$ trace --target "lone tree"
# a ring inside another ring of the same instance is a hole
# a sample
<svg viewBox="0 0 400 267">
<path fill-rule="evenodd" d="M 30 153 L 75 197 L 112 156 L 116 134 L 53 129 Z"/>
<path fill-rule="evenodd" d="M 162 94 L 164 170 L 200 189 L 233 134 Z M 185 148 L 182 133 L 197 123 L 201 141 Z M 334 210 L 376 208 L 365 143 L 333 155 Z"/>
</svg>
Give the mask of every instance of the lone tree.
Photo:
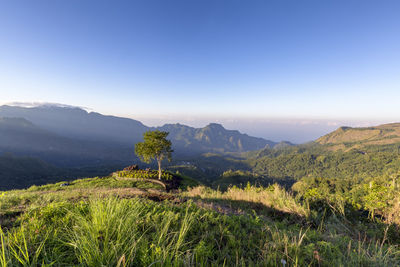
<svg viewBox="0 0 400 267">
<path fill-rule="evenodd" d="M 165 159 L 171 160 L 171 154 L 173 151 L 171 148 L 171 141 L 167 140 L 166 138 L 170 132 L 166 132 L 155 130 L 157 131 L 148 131 L 144 133 L 144 142 L 140 142 L 135 145 L 135 152 L 138 157 L 143 161 L 149 164 L 153 159 L 157 159 L 158 166 L 159 180 L 161 180 L 162 171 L 161 170 L 161 162 Z"/>
</svg>

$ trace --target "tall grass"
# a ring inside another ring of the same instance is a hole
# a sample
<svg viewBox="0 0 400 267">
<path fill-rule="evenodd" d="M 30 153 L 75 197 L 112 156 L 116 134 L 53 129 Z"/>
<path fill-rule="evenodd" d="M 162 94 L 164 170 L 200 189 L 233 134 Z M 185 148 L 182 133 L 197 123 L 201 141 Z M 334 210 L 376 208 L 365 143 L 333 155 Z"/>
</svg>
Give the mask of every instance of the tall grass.
<svg viewBox="0 0 400 267">
<path fill-rule="evenodd" d="M 18 231 L 14 231 L 6 236 L 0 227 L 0 241 L 1 248 L 0 263 L 2 267 L 21 265 L 22 266 L 49 266 L 44 263 L 44 259 L 41 263 L 38 258 L 41 256 L 44 245 L 47 239 L 46 235 L 43 240 L 35 244 L 32 244 L 31 236 L 27 235 L 26 231 L 23 227 L 19 227 Z"/>
<path fill-rule="evenodd" d="M 2 266 L 151 266 L 284 266 L 395 266 L 400 264 L 400 250 L 395 246 L 389 246 L 383 241 L 373 242 L 363 239 L 355 240 L 339 234 L 325 233 L 309 227 L 304 228 L 281 221 L 265 221 L 254 215 L 224 215 L 214 211 L 200 208 L 190 202 L 179 206 L 168 203 L 157 203 L 142 199 L 119 199 L 115 197 L 107 197 L 74 203 L 60 202 L 30 211 L 21 217 L 21 225 L 4 232 L 0 230 L 0 262 Z M 275 193 L 270 189 L 270 195 Z"/>
<path fill-rule="evenodd" d="M 73 216 L 74 224 L 72 228 L 67 229 L 67 244 L 73 247 L 77 259 L 79 263 L 89 266 L 109 266 L 117 263 L 119 259 L 124 258 L 124 262 L 132 262 L 135 257 L 137 249 L 137 245 L 141 237 L 140 233 L 136 228 L 138 222 L 143 212 L 143 208 L 138 205 L 126 205 L 127 202 L 117 203 L 116 199 L 110 199 L 107 201 L 98 201 L 92 202 L 87 213 L 87 215 L 74 210 Z"/>
<path fill-rule="evenodd" d="M 131 266 L 139 265 L 147 263 L 164 265 L 168 263 L 178 262 L 185 253 L 185 238 L 190 227 L 193 221 L 193 216 L 186 210 L 183 217 L 180 222 L 180 227 L 175 230 L 171 227 L 178 217 L 172 212 L 165 212 L 159 223 L 155 224 L 151 220 L 148 213 L 148 208 L 139 201 L 120 200 L 116 198 L 110 198 L 103 201 L 97 200 L 90 203 L 88 213 L 83 213 L 75 212 L 73 216 L 75 222 L 73 228 L 67 229 L 69 241 L 68 244 L 74 248 L 77 260 L 81 264 L 88 266 L 111 266 L 121 264 Z M 156 238 L 149 240 L 149 234 Z"/>
</svg>

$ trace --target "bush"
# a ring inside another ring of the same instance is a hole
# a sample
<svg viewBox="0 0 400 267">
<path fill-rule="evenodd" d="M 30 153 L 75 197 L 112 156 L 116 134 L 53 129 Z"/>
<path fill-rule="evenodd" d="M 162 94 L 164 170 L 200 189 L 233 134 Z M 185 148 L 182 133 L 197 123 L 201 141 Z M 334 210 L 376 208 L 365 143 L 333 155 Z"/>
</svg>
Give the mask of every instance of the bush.
<svg viewBox="0 0 400 267">
<path fill-rule="evenodd" d="M 152 170 L 134 170 L 128 171 L 124 170 L 122 171 L 118 171 L 116 174 L 120 177 L 128 178 L 143 179 L 158 179 L 158 171 Z M 160 177 L 164 180 L 172 180 L 174 176 L 170 173 L 166 171 L 162 171 L 162 177 Z"/>
</svg>

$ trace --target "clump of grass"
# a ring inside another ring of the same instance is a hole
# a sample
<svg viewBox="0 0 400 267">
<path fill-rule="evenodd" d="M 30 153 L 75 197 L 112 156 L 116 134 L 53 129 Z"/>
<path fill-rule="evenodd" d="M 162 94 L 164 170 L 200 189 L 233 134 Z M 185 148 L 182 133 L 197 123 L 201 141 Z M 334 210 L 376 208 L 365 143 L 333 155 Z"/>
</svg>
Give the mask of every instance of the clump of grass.
<svg viewBox="0 0 400 267">
<path fill-rule="evenodd" d="M 0 226 L 0 254 L 0 265 L 3 267 L 20 265 L 21 266 L 39 266 L 37 265 L 46 266 L 43 258 L 41 263 L 38 258 L 41 256 L 44 245 L 47 239 L 47 235 L 41 240 L 38 243 L 34 242 L 33 237 L 29 235 L 24 227 L 20 227 L 17 231 L 13 231 L 6 236 Z"/>
<path fill-rule="evenodd" d="M 161 220 L 156 224 L 151 221 L 148 208 L 140 201 L 136 201 L 120 200 L 116 198 L 110 198 L 105 200 L 99 200 L 93 201 L 89 204 L 87 213 L 74 212 L 73 217 L 74 222 L 73 227 L 67 229 L 67 244 L 73 247 L 75 252 L 76 257 L 79 263 L 88 266 L 111 266 L 121 264 L 132 266 L 144 265 L 158 262 L 164 264 L 180 260 L 185 253 L 184 247 L 185 243 L 185 238 L 190 227 L 193 222 L 193 216 L 189 213 L 187 208 L 180 222 L 180 226 L 176 228 L 171 226 L 176 222 L 177 218 L 176 214 L 172 212 L 165 212 Z M 150 233 L 154 238 L 149 238 Z"/>
<path fill-rule="evenodd" d="M 138 205 L 128 205 L 124 202 L 118 203 L 114 198 L 107 201 L 96 201 L 91 203 L 88 208 L 88 211 L 85 215 L 75 210 L 73 217 L 75 222 L 72 228 L 68 228 L 67 244 L 73 247 L 77 259 L 79 263 L 89 266 L 100 266 L 104 265 L 108 266 L 116 263 L 122 256 L 127 262 L 131 262 L 135 257 L 137 249 L 136 247 L 141 238 L 140 233 L 136 228 L 143 213 L 143 208 Z"/>
</svg>

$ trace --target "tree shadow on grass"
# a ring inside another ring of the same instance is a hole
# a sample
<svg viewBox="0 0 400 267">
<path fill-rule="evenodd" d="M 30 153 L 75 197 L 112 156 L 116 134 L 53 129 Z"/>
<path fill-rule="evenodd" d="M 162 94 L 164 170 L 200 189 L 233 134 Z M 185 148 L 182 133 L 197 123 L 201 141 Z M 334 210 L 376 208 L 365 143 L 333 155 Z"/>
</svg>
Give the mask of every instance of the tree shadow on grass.
<svg viewBox="0 0 400 267">
<path fill-rule="evenodd" d="M 296 213 L 278 209 L 259 202 L 255 202 L 243 200 L 228 200 L 217 198 L 203 198 L 197 197 L 184 197 L 191 200 L 197 205 L 203 208 L 210 209 L 222 214 L 229 215 L 248 215 L 252 216 L 256 215 L 266 221 L 282 223 L 289 225 L 296 225 L 313 229 L 320 230 L 328 220 L 337 222 L 338 227 L 345 226 L 350 230 L 348 234 L 357 239 L 363 236 L 368 239 L 380 240 L 381 242 L 393 244 L 400 244 L 400 225 L 396 224 L 388 224 L 384 222 L 383 218 L 378 218 L 372 219 L 368 217 L 368 212 L 356 209 L 350 206 L 346 206 L 346 215 L 342 216 L 336 212 L 330 209 L 328 204 L 324 203 L 319 203 L 322 210 L 316 212 L 308 217 Z"/>
<path fill-rule="evenodd" d="M 199 206 L 207 209 L 211 209 L 217 212 L 227 215 L 255 215 L 260 216 L 267 220 L 279 221 L 291 224 L 298 224 L 304 226 L 308 226 L 309 222 L 306 217 L 296 213 L 277 209 L 266 205 L 262 203 L 243 200 L 228 200 L 217 198 L 186 197 L 184 198 L 188 200 L 192 200 L 195 204 Z"/>
</svg>

